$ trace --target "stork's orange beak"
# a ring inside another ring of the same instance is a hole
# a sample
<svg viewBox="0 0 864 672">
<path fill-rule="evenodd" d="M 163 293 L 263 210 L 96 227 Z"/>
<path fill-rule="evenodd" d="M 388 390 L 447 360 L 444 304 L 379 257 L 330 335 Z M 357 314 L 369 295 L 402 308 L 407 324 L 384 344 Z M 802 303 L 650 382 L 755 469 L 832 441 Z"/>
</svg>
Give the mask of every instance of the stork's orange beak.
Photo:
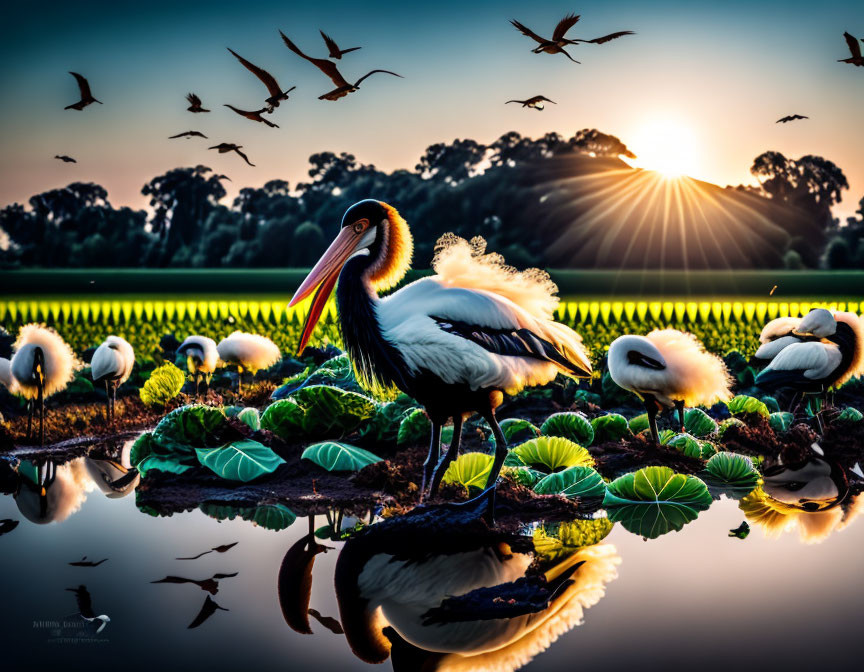
<svg viewBox="0 0 864 672">
<path fill-rule="evenodd" d="M 363 236 L 363 232 L 358 233 L 351 227 L 344 227 L 340 232 L 296 291 L 289 304 L 292 307 L 307 297 L 317 288 L 306 319 L 298 347 L 297 353 L 302 354 L 320 317 L 324 307 L 334 288 L 340 272 L 347 260 L 352 255 Z"/>
</svg>

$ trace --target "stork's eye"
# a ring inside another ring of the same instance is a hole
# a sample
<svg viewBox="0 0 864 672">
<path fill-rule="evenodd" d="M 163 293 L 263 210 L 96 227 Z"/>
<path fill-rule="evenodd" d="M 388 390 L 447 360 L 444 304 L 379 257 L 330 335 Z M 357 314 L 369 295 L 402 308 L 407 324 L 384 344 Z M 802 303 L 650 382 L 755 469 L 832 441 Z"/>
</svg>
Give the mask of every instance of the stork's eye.
<svg viewBox="0 0 864 672">
<path fill-rule="evenodd" d="M 367 229 L 369 225 L 369 221 L 367 219 L 363 219 L 358 221 L 353 224 L 353 229 L 356 234 L 361 234 Z"/>
</svg>

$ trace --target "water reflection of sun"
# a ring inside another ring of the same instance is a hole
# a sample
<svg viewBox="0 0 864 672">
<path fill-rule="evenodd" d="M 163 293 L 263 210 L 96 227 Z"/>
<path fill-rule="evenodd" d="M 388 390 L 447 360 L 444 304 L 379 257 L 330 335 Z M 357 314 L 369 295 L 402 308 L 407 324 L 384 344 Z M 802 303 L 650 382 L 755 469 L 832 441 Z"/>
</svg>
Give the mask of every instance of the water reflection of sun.
<svg viewBox="0 0 864 672">
<path fill-rule="evenodd" d="M 685 175 L 693 176 L 699 172 L 699 160 L 698 141 L 691 129 L 680 121 L 669 119 L 648 121 L 644 124 L 628 144 L 637 157 L 632 163 L 638 167 L 658 172 L 669 178 L 679 177 Z"/>
</svg>

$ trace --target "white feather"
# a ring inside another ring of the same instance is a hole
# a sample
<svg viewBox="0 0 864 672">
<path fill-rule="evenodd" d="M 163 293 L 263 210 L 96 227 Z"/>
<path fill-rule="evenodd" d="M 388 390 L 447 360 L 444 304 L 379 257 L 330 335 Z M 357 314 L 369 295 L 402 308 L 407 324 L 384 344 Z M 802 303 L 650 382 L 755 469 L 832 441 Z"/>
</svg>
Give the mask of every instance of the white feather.
<svg viewBox="0 0 864 672">
<path fill-rule="evenodd" d="M 194 369 L 192 373 L 198 372 L 210 374 L 214 372 L 219 362 L 219 355 L 216 342 L 209 337 L 197 335 L 191 335 L 185 339 L 177 351 L 182 352 L 193 359 L 192 365 Z"/>
<path fill-rule="evenodd" d="M 434 278 L 424 278 L 403 288 L 376 304 L 377 315 L 384 337 L 400 351 L 412 373 L 425 369 L 435 374 L 448 383 L 465 383 L 476 389 L 490 387 L 514 393 L 529 385 L 542 385 L 554 379 L 558 372 L 567 372 L 553 363 L 528 357 L 497 355 L 463 337 L 441 330 L 433 317 L 493 329 L 526 329 L 555 345 L 568 360 L 590 371 L 590 362 L 578 335 L 568 328 L 553 321 L 535 317 L 509 299 L 489 291 L 446 286 Z"/>
<path fill-rule="evenodd" d="M 95 382 L 103 379 L 116 380 L 118 386 L 123 384 L 130 376 L 135 362 L 134 350 L 130 344 L 122 338 L 111 335 L 95 351 L 91 360 L 91 377 Z"/>
<path fill-rule="evenodd" d="M 11 369 L 11 360 L 4 358 L 0 358 L 0 382 L 6 387 L 10 394 L 16 395 L 20 395 L 21 391 L 17 380 L 13 375 Z"/>
<path fill-rule="evenodd" d="M 281 356 L 278 346 L 270 339 L 259 335 L 236 331 L 220 341 L 217 347 L 218 355 L 225 362 L 239 365 L 246 369 L 254 372 L 259 370 L 268 368 L 277 362 Z"/>
<path fill-rule="evenodd" d="M 675 401 L 683 401 L 687 406 L 712 405 L 718 401 L 730 399 L 732 395 L 730 389 L 731 381 L 727 370 L 721 358 L 707 352 L 699 341 L 691 334 L 669 329 L 653 331 L 646 336 L 626 335 L 618 338 L 610 345 L 607 361 L 610 375 L 616 384 L 641 396 L 652 395 L 664 406 L 673 407 Z M 661 363 L 665 368 L 656 369 L 629 362 L 628 353 L 631 349 Z"/>
<path fill-rule="evenodd" d="M 33 374 L 33 368 L 37 349 L 41 349 L 44 357 L 44 372 L 43 395 L 49 396 L 64 389 L 74 377 L 75 372 L 80 366 L 70 346 L 53 329 L 37 324 L 29 324 L 22 327 L 14 347 L 14 354 L 11 361 L 11 373 L 18 382 L 21 396 L 32 399 L 37 397 L 37 382 Z"/>
<path fill-rule="evenodd" d="M 802 318 L 784 317 L 780 317 L 770 321 L 764 326 L 760 335 L 760 341 L 763 345 L 780 337 L 788 335 L 791 331 L 796 330 Z"/>
<path fill-rule="evenodd" d="M 779 353 L 769 364 L 765 370 L 788 371 L 800 371 L 805 378 L 815 380 L 827 377 L 839 367 L 842 361 L 842 355 L 839 348 L 834 343 L 814 342 L 805 342 L 789 346 Z"/>
<path fill-rule="evenodd" d="M 763 343 L 757 350 L 754 356 L 759 359 L 766 360 L 770 360 L 777 356 L 783 349 L 791 345 L 802 342 L 801 339 L 793 335 L 786 335 L 773 340 L 763 341 Z"/>
</svg>

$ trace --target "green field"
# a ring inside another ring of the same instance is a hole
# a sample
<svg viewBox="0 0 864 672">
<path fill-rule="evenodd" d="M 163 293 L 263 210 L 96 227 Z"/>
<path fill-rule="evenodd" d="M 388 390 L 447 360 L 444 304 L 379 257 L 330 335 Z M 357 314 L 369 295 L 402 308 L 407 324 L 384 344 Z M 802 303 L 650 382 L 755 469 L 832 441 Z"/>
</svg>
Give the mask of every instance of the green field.
<svg viewBox="0 0 864 672">
<path fill-rule="evenodd" d="M 112 333 L 128 338 L 141 362 L 159 360 L 159 339 L 169 332 L 181 340 L 193 332 L 219 339 L 238 329 L 269 335 L 287 354 L 294 351 L 307 306 L 286 307 L 292 292 L 306 274 L 306 270 L 196 271 L 170 270 L 21 271 L 5 273 L 0 298 L 0 325 L 13 334 L 20 325 L 35 321 L 52 325 L 79 351 L 95 345 Z M 596 360 L 614 338 L 623 333 L 643 333 L 665 325 L 694 332 L 712 350 L 721 353 L 734 349 L 750 355 L 757 346 L 761 325 L 777 316 L 800 316 L 818 305 L 860 313 L 864 307 L 864 273 L 832 273 L 746 272 L 732 274 L 559 271 L 552 273 L 564 296 L 556 317 L 581 333 Z M 332 300 L 312 341 L 340 344 Z"/>
</svg>

